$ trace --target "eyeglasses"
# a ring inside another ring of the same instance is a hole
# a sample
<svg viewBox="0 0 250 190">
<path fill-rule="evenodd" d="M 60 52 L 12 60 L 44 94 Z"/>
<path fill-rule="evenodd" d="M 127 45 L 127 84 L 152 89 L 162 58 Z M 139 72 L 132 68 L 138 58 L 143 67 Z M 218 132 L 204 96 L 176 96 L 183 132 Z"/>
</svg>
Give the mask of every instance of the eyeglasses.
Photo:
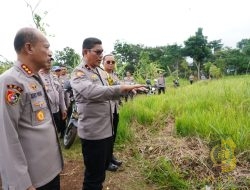
<svg viewBox="0 0 250 190">
<path fill-rule="evenodd" d="M 115 63 L 115 61 L 108 61 L 110 60 L 106 61 L 106 63 L 110 65 L 114 65 Z"/>
<path fill-rule="evenodd" d="M 89 49 L 89 50 L 94 52 L 99 56 L 103 54 L 103 50 L 97 50 Z"/>
</svg>

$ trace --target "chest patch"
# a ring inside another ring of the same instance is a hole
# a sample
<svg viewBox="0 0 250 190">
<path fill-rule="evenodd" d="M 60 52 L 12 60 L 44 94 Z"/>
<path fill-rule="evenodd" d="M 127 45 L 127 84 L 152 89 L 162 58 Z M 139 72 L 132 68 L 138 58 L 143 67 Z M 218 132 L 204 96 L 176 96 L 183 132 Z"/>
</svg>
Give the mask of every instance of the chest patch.
<svg viewBox="0 0 250 190">
<path fill-rule="evenodd" d="M 36 91 L 37 89 L 37 84 L 35 83 L 31 83 L 30 82 L 29 87 L 32 91 Z"/>
<path fill-rule="evenodd" d="M 38 121 L 43 121 L 45 118 L 45 112 L 42 110 L 41 110 L 36 113 L 36 117 Z"/>
</svg>

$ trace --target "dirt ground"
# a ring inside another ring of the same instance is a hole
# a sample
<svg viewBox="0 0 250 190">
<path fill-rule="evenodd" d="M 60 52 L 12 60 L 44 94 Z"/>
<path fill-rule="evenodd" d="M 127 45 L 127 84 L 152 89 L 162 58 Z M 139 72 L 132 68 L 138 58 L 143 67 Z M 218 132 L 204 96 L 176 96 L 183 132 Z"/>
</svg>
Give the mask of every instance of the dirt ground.
<svg viewBox="0 0 250 190">
<path fill-rule="evenodd" d="M 103 185 L 103 190 L 151 190 L 155 189 L 152 185 L 145 183 L 144 178 L 141 174 L 140 171 L 139 167 L 134 163 L 133 158 L 129 156 L 130 157 L 124 157 L 122 158 L 123 162 L 122 166 L 117 170 L 119 171 L 113 172 L 107 171 L 106 173 L 106 177 L 105 181 Z M 82 186 L 83 178 L 83 163 L 82 161 L 70 160 L 66 160 L 65 163 L 65 167 L 61 175 L 61 190 L 81 190 Z"/>
<path fill-rule="evenodd" d="M 83 170 L 82 161 L 76 161 L 68 160 L 70 161 L 65 161 L 65 166 L 63 171 L 61 174 L 61 190 L 80 190 L 82 186 L 83 176 Z"/>
<path fill-rule="evenodd" d="M 118 171 L 114 172 L 106 172 L 106 179 L 105 181 L 103 190 L 131 190 L 142 189 L 139 187 L 143 187 L 144 190 L 151 190 L 153 189 L 149 186 L 141 184 L 142 183 L 143 183 L 139 173 L 138 174 L 136 170 L 133 170 L 133 166 L 129 164 L 128 163 L 125 167 L 121 166 L 121 167 Z M 83 178 L 83 165 L 82 161 L 72 160 L 66 160 L 65 162 L 65 166 L 63 171 L 61 174 L 61 190 L 81 190 L 82 186 Z M 0 190 L 2 190 L 1 180 L 0 178 Z M 127 167 L 126 169 L 124 168 Z"/>
</svg>

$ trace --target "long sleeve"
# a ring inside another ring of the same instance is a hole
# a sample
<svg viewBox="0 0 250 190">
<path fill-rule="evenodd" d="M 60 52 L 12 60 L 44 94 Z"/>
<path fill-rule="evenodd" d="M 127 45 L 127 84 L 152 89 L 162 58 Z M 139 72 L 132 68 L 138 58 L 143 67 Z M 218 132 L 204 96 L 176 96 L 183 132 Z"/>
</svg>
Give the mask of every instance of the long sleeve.
<svg viewBox="0 0 250 190">
<path fill-rule="evenodd" d="M 18 125 L 21 112 L 22 108 L 22 101 L 24 98 L 18 83 L 12 83 L 10 79 L 6 79 L 5 81 L 1 80 L 0 91 L 0 100 L 1 104 L 0 115 L 1 120 L 0 131 L 0 168 L 3 184 L 4 189 L 14 189 L 18 190 L 25 189 L 32 185 L 30 177 L 28 171 L 27 161 L 19 139 L 18 130 Z M 12 88 L 7 88 L 6 81 L 13 85 Z"/>
</svg>

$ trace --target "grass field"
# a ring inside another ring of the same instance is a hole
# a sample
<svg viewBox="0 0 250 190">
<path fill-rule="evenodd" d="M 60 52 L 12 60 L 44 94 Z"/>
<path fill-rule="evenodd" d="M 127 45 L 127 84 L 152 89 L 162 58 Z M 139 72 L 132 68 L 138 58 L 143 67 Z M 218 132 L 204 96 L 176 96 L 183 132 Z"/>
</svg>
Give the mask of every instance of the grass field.
<svg viewBox="0 0 250 190">
<path fill-rule="evenodd" d="M 166 95 L 137 97 L 136 101 L 131 102 L 123 107 L 121 110 L 121 120 L 119 130 L 120 130 L 119 139 L 123 142 L 132 136 L 126 128 L 130 125 L 128 121 L 136 120 L 141 124 L 145 124 L 150 125 L 153 121 L 158 120 L 164 115 L 172 115 L 175 117 L 177 134 L 183 136 L 198 136 L 209 141 L 217 140 L 222 138 L 229 137 L 234 141 L 237 147 L 235 151 L 240 152 L 246 150 L 250 147 L 250 122 L 249 118 L 250 114 L 250 76 L 241 76 L 243 77 L 231 78 L 227 78 L 219 80 L 209 80 L 197 82 L 192 85 L 188 85 L 178 88 L 167 87 Z"/>
<path fill-rule="evenodd" d="M 242 76 L 238 77 L 233 77 L 216 80 L 208 80 L 196 82 L 192 85 L 187 82 L 181 83 L 181 87 L 175 88 L 169 82 L 166 90 L 166 94 L 149 96 L 145 95 L 137 95 L 133 101 L 124 102 L 120 110 L 120 119 L 116 144 L 116 151 L 123 160 L 127 160 L 132 171 L 127 171 L 123 173 L 109 175 L 106 181 L 110 182 L 115 177 L 115 184 L 117 189 L 137 189 L 156 189 L 183 190 L 204 189 L 208 188 L 215 189 L 234 189 L 241 190 L 249 189 L 250 185 L 250 168 L 249 164 L 250 160 L 250 124 L 249 120 L 250 112 L 250 76 Z M 76 160 L 82 159 L 79 139 L 77 139 L 72 148 L 64 152 L 65 158 Z M 173 132 L 166 132 L 171 125 Z"/>
</svg>

